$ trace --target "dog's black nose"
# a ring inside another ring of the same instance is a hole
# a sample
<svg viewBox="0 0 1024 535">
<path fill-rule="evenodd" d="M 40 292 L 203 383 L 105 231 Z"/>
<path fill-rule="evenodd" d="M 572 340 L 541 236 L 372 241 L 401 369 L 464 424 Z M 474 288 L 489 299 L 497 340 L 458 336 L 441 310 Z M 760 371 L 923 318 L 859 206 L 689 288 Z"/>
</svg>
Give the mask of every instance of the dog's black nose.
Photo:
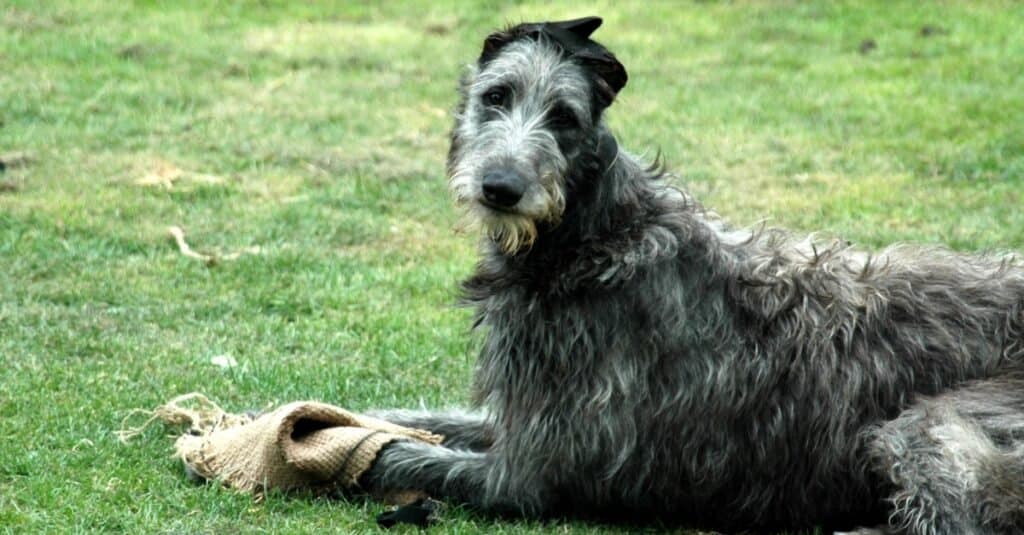
<svg viewBox="0 0 1024 535">
<path fill-rule="evenodd" d="M 486 173 L 483 178 L 482 189 L 485 201 L 489 204 L 502 208 L 510 208 L 517 204 L 525 192 L 527 185 L 526 181 L 517 173 L 510 169 L 497 169 Z"/>
</svg>

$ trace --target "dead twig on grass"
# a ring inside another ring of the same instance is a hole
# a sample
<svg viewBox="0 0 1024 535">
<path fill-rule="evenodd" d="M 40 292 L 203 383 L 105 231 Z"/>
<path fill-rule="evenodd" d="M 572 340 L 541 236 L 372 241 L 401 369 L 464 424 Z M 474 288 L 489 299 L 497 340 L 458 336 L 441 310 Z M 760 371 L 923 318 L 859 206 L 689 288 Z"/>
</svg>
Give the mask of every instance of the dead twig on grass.
<svg viewBox="0 0 1024 535">
<path fill-rule="evenodd" d="M 197 252 L 191 248 L 185 239 L 185 234 L 183 228 L 176 226 L 170 226 L 168 230 L 169 235 L 173 238 L 181 254 L 187 257 L 202 261 L 208 265 L 213 265 L 223 261 L 230 261 L 235 260 L 243 255 L 250 254 L 260 254 L 262 251 L 259 246 L 252 246 L 230 253 L 222 255 L 218 254 L 206 254 Z"/>
</svg>

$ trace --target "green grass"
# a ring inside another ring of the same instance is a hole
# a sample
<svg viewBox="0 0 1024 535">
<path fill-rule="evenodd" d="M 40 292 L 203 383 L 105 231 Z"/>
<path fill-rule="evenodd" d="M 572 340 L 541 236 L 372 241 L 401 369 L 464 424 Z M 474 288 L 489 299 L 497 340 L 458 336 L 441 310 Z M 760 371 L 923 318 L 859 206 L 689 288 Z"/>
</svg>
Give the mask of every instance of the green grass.
<svg viewBox="0 0 1024 535">
<path fill-rule="evenodd" d="M 498 4 L 334 3 L 41 2 L 10 0 L 0 5 L 0 156 L 10 164 L 0 176 L 0 531 L 32 533 L 300 533 L 371 530 L 378 504 L 273 495 L 261 503 L 222 489 L 187 485 L 171 455 L 169 430 L 152 429 L 126 448 L 113 435 L 130 408 L 154 406 L 180 393 L 200 390 L 236 410 L 308 397 L 361 409 L 374 406 L 451 405 L 465 403 L 475 344 L 468 332 L 468 312 L 452 307 L 457 281 L 472 269 L 474 236 L 455 233 L 443 175 L 448 119 L 460 66 L 473 58 L 486 31 L 506 22 L 602 14 L 607 25 L 596 35 L 620 56 L 632 76 L 609 118 L 624 147 L 653 156 L 659 148 L 685 185 L 733 221 L 831 231 L 871 248 L 893 241 L 942 242 L 963 250 L 1024 248 L 1024 33 L 1024 7 L 1014 2 L 731 3 Z M 437 533 L 615 532 L 601 525 L 501 522 L 454 511 Z M 226 252 L 258 244 L 263 253 L 211 266 L 180 256 L 166 234 L 168 225 L 183 225 L 195 249 Z M 224 372 L 209 361 L 221 353 L 235 356 L 240 367 Z M 925 24 L 944 30 L 925 38 L 919 34 Z M 858 51 L 867 38 L 878 44 L 868 54 Z M 173 183 L 152 185 L 154 174 Z"/>
</svg>

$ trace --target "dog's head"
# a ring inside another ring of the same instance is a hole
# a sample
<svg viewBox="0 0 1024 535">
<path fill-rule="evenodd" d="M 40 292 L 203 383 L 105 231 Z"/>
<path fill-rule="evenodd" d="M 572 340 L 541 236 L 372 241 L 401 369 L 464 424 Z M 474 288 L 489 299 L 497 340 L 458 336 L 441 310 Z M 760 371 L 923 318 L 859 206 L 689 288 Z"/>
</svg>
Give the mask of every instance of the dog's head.
<svg viewBox="0 0 1024 535">
<path fill-rule="evenodd" d="M 485 231 L 508 254 L 530 246 L 541 229 L 558 225 L 574 190 L 604 171 L 617 154 L 617 144 L 601 125 L 601 116 L 627 82 L 627 74 L 621 63 L 604 47 L 589 37 L 602 24 L 600 18 L 592 17 L 568 21 L 520 24 L 487 36 L 481 54 L 462 81 L 448 162 L 451 190 L 472 221 L 481 224 Z"/>
</svg>

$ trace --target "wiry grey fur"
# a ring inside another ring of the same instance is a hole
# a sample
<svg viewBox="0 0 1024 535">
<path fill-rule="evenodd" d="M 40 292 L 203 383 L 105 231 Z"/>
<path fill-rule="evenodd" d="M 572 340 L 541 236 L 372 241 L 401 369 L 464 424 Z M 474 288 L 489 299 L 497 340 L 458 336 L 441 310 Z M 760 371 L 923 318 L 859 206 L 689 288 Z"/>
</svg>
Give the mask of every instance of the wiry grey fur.
<svg viewBox="0 0 1024 535">
<path fill-rule="evenodd" d="M 600 20 L 566 22 L 555 38 L 541 25 L 522 25 L 494 34 L 462 83 L 449 163 L 453 195 L 486 235 L 477 272 L 464 284 L 465 300 L 476 308 L 476 326 L 486 334 L 475 378 L 480 412 L 380 412 L 394 421 L 440 432 L 449 437 L 442 447 L 402 441 L 388 447 L 362 482 L 371 489 L 413 488 L 490 511 L 529 515 L 575 515 L 659 521 L 727 530 L 887 525 L 894 531 L 920 535 L 1016 533 L 1024 532 L 1024 267 L 1012 258 L 964 255 L 940 248 L 896 246 L 869 255 L 842 242 L 797 238 L 782 229 L 735 230 L 689 196 L 665 184 L 663 173 L 615 146 L 601 115 L 625 80 L 625 72 L 611 54 L 589 39 L 582 54 L 563 47 L 564 27 L 586 40 Z M 502 179 L 522 186 L 522 198 L 512 206 L 494 206 L 480 189 L 499 167 Z M 487 90 L 502 84 L 511 89 L 506 102 L 487 96 Z"/>
</svg>

